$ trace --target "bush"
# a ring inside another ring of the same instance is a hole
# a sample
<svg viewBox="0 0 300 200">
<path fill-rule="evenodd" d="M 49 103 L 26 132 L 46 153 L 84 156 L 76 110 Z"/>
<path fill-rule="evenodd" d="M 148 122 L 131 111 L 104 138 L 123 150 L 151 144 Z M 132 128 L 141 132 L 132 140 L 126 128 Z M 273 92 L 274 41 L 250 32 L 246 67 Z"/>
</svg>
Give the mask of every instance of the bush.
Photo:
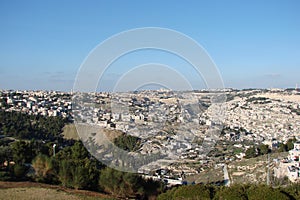
<svg viewBox="0 0 300 200">
<path fill-rule="evenodd" d="M 249 200 L 255 200 L 259 199 L 264 200 L 277 200 L 275 199 L 282 200 L 288 200 L 290 199 L 287 195 L 283 193 L 278 189 L 274 189 L 271 187 L 264 185 L 254 185 L 250 187 L 247 192 Z"/>
<path fill-rule="evenodd" d="M 39 182 L 52 183 L 56 182 L 53 179 L 55 175 L 56 177 L 54 166 L 54 162 L 51 157 L 50 159 L 48 156 L 41 154 L 40 154 L 34 158 L 32 164 L 33 167 L 35 171 L 35 180 Z"/>
<path fill-rule="evenodd" d="M 10 173 L 6 171 L 0 171 L 0 181 L 10 181 L 12 178 Z"/>
<path fill-rule="evenodd" d="M 129 151 L 133 151 L 137 150 L 140 146 L 140 138 L 133 136 L 124 134 L 114 139 L 114 144 L 118 147 L 124 150 Z"/>
<path fill-rule="evenodd" d="M 160 200 L 172 200 L 175 198 L 173 197 L 175 192 L 177 188 L 173 188 L 170 190 L 166 191 L 166 192 L 159 195 L 157 199 Z"/>
<path fill-rule="evenodd" d="M 140 176 L 136 174 L 123 172 L 119 171 L 109 168 L 104 168 L 106 169 L 101 170 L 99 182 L 100 187 L 106 192 L 118 197 L 127 198 L 125 197 L 142 198 L 150 197 L 156 195 L 160 192 L 162 188 L 162 183 L 151 180 L 145 180 Z"/>
<path fill-rule="evenodd" d="M 158 199 L 161 200 L 183 199 L 198 200 L 209 200 L 213 198 L 214 194 L 214 188 L 213 186 L 205 185 L 190 185 L 188 186 L 181 186 L 177 188 L 174 188 L 158 196 Z"/>
<path fill-rule="evenodd" d="M 24 165 L 19 164 L 15 164 L 13 167 L 13 172 L 14 176 L 18 179 L 26 177 L 25 176 L 27 171 L 27 167 Z"/>
<path fill-rule="evenodd" d="M 291 185 L 287 186 L 289 187 L 284 188 L 281 190 L 282 192 L 283 193 L 290 197 L 290 199 L 300 199 L 300 184 L 293 184 Z"/>
<path fill-rule="evenodd" d="M 134 174 L 118 171 L 110 168 L 106 168 L 101 171 L 99 183 L 105 192 L 107 192 L 119 197 L 135 197 L 139 195 L 142 195 L 144 191 L 141 185 L 142 181 L 140 177 Z"/>
<path fill-rule="evenodd" d="M 257 152 L 255 147 L 251 147 L 247 149 L 245 153 L 245 158 L 252 158 L 257 156 Z"/>
<path fill-rule="evenodd" d="M 73 166 L 72 162 L 66 160 L 62 160 L 59 165 L 59 180 L 62 184 L 63 186 L 67 187 L 71 187 L 73 186 L 72 181 L 73 181 L 72 174 L 72 166 Z"/>
<path fill-rule="evenodd" d="M 216 198 L 214 199 L 222 199 L 239 200 L 246 200 L 248 199 L 247 194 L 247 190 L 248 186 L 244 185 L 233 185 L 229 187 L 224 187 L 220 188 L 220 189 L 216 195 Z"/>
</svg>

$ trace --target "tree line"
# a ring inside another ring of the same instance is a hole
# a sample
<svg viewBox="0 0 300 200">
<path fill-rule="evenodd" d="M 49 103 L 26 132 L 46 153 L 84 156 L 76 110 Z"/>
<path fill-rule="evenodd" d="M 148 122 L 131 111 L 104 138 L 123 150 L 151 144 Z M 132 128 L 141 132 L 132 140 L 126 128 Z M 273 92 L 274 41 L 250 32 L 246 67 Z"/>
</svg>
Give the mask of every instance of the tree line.
<svg viewBox="0 0 300 200">
<path fill-rule="evenodd" d="M 38 139 L 50 141 L 53 141 L 61 137 L 62 129 L 67 121 L 63 117 L 59 116 L 54 117 L 54 116 L 49 117 L 40 115 L 27 115 L 29 114 L 14 111 L 8 112 L 0 109 L 0 126 L 1 134 L 19 139 Z"/>
<path fill-rule="evenodd" d="M 158 196 L 158 200 L 188 199 L 191 200 L 295 200 L 300 199 L 300 184 L 294 184 L 284 188 L 272 188 L 271 186 L 255 184 L 236 184 L 229 187 L 224 186 L 204 185 L 194 185 L 175 187 L 163 193 Z"/>
</svg>

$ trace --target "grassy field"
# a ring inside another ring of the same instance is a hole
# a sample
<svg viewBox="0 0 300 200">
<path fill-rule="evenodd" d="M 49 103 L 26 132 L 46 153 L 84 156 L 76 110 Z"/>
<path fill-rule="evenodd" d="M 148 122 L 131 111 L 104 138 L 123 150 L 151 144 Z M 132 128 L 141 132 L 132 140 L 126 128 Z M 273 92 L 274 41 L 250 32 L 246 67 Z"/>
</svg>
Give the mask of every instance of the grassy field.
<svg viewBox="0 0 300 200">
<path fill-rule="evenodd" d="M 211 168 L 199 173 L 200 174 L 196 174 L 189 176 L 187 176 L 186 179 L 188 182 L 203 183 L 209 183 L 223 181 L 224 177 L 223 169 L 222 167 L 218 167 L 216 168 Z"/>
<path fill-rule="evenodd" d="M 78 195 L 74 195 L 64 192 L 58 190 L 42 188 L 10 188 L 8 189 L 1 189 L 0 192 L 0 199 L 15 199 L 38 200 L 42 199 L 46 200 L 61 199 L 70 200 L 74 200 L 87 199 L 83 196 L 81 197 Z M 93 197 L 90 198 L 93 199 Z"/>
<path fill-rule="evenodd" d="M 122 131 L 114 129 L 97 128 L 99 129 L 95 130 L 93 125 L 90 127 L 86 125 L 79 125 L 81 126 L 77 126 L 78 130 L 82 132 L 91 129 L 91 132 L 100 133 L 104 133 L 109 140 L 112 141 L 113 141 L 113 139 L 121 135 L 122 135 Z M 64 126 L 62 136 L 66 139 L 72 139 L 79 140 L 79 138 L 76 127 L 74 124 L 68 124 Z"/>
<path fill-rule="evenodd" d="M 84 200 L 82 199 L 89 200 L 94 200 L 98 199 L 103 200 L 114 199 L 104 194 L 89 191 L 79 190 L 75 190 L 63 188 L 59 186 L 54 186 L 43 184 L 34 183 L 26 182 L 0 182 L 0 199 L 15 200 L 19 199 L 26 200 Z"/>
<path fill-rule="evenodd" d="M 64 138 L 67 139 L 74 139 L 78 140 L 79 138 L 79 136 L 78 136 L 76 128 L 74 124 L 67 124 L 63 129 L 63 133 L 62 133 Z"/>
<path fill-rule="evenodd" d="M 223 169 L 220 167 L 216 168 L 212 168 L 204 171 L 198 174 L 192 175 L 193 176 L 189 176 L 185 179 L 189 182 L 195 182 L 196 184 L 201 183 L 209 183 L 214 182 L 223 181 L 224 174 L 223 173 Z"/>
</svg>

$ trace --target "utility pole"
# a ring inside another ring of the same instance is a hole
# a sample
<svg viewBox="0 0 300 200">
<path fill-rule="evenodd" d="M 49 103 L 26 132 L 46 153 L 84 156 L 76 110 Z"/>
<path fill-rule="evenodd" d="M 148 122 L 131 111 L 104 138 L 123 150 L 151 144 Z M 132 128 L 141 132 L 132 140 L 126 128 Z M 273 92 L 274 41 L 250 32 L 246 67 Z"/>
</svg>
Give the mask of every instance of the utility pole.
<svg viewBox="0 0 300 200">
<path fill-rule="evenodd" d="M 55 157 L 55 150 L 56 144 L 53 144 L 53 157 Z"/>
<path fill-rule="evenodd" d="M 268 166 L 267 171 L 267 185 L 270 185 L 270 162 L 269 161 L 270 157 L 268 152 L 267 157 L 267 168 Z"/>
</svg>

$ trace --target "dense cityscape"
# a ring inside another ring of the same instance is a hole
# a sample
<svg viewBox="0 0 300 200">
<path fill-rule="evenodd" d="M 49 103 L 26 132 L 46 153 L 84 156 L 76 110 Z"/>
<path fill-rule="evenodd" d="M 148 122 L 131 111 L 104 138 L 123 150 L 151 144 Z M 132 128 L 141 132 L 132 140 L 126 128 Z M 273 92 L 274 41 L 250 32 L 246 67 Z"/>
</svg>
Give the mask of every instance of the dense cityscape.
<svg viewBox="0 0 300 200">
<path fill-rule="evenodd" d="M 298 148 L 300 115 L 300 92 L 296 89 L 251 89 L 243 90 L 226 89 L 222 90 L 209 90 L 178 92 L 168 90 L 148 91 L 138 91 L 126 93 L 92 93 L 86 94 L 69 92 L 43 91 L 1 91 L 0 104 L 3 113 L 17 112 L 32 116 L 59 117 L 67 122 L 71 126 L 77 126 L 78 136 L 75 128 L 73 132 L 73 140 L 80 138 L 89 151 L 93 148 L 92 155 L 109 166 L 112 162 L 120 162 L 101 149 L 102 142 L 101 138 L 106 137 L 117 145 L 121 142 L 121 148 L 131 153 L 132 159 L 119 163 L 121 167 L 128 166 L 130 170 L 135 170 L 146 179 L 158 180 L 170 186 L 175 185 L 204 183 L 212 181 L 216 184 L 226 184 L 239 183 L 242 176 L 247 183 L 270 183 L 270 178 L 280 180 L 286 177 L 292 182 L 298 182 L 300 172 L 298 163 L 300 148 Z M 216 114 L 211 110 L 213 97 L 222 95 L 226 97 L 218 106 L 222 105 L 223 112 L 222 119 L 214 119 Z M 273 157 L 256 161 L 253 165 L 241 166 L 241 162 L 265 155 Z M 155 160 L 149 159 L 141 164 L 137 164 L 137 158 L 141 155 L 158 155 Z M 206 179 L 202 176 L 214 169 L 219 174 L 217 178 Z M 1 141 L 11 137 L 11 133 L 5 131 L 2 121 Z M 133 139 L 130 148 L 122 143 L 126 138 Z M 57 149 L 58 152 L 66 146 L 63 142 Z M 211 134 L 211 127 L 217 127 L 218 131 Z M 2 166 L 7 165 L 8 160 L 3 160 Z M 290 143 L 294 144 L 293 148 L 286 146 Z M 84 126 L 84 132 L 80 131 L 80 126 Z M 92 132 L 86 126 L 94 127 Z M 290 149 L 290 155 L 284 154 Z M 111 160 L 107 164 L 105 160 Z"/>
</svg>

